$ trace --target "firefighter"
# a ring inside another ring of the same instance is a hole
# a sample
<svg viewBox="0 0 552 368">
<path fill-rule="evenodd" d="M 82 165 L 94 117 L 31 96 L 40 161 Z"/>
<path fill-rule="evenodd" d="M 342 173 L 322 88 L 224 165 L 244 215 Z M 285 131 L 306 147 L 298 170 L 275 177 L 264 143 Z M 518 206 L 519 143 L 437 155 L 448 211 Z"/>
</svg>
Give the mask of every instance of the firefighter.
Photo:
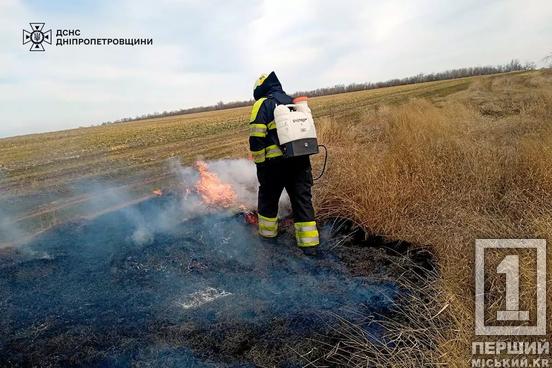
<svg viewBox="0 0 552 368">
<path fill-rule="evenodd" d="M 271 72 L 268 76 L 262 74 L 256 81 L 254 87 L 254 97 L 256 101 L 251 112 L 249 128 L 250 132 L 249 142 L 252 155 L 257 168 L 257 177 L 260 184 L 258 198 L 258 231 L 261 236 L 267 238 L 275 238 L 278 233 L 278 221 L 277 216 L 279 199 L 284 187 L 289 195 L 292 207 L 297 244 L 306 255 L 316 255 L 319 242 L 319 235 L 315 219 L 311 191 L 313 181 L 310 160 L 309 156 L 304 156 L 285 158 L 280 148 L 274 120 L 274 108 L 280 104 L 291 104 L 294 100 L 285 93 L 275 73 Z"/>
</svg>

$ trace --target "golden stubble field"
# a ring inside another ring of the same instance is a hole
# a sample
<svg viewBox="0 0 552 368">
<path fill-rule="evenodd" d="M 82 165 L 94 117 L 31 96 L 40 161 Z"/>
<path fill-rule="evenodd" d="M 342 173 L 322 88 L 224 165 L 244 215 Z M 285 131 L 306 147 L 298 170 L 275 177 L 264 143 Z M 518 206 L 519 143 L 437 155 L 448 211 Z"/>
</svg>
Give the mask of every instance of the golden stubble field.
<svg viewBox="0 0 552 368">
<path fill-rule="evenodd" d="M 417 366 L 439 364 L 462 367 L 468 365 L 473 329 L 473 251 L 475 238 L 552 238 L 552 71 L 546 70 L 435 82 L 314 98 L 310 103 L 316 118 L 321 142 L 329 146 L 330 156 L 327 173 L 315 187 L 316 206 L 320 217 L 348 217 L 370 233 L 430 247 L 438 262 L 439 281 L 429 298 L 412 307 L 403 326 L 398 326 L 401 338 L 434 340 L 435 349 L 429 350 L 421 344 L 418 352 L 411 348 L 395 352 L 388 362 L 390 366 Z M 84 181 L 107 181 L 122 186 L 135 199 L 150 195 L 152 188 L 169 188 L 175 184 L 169 161 L 176 160 L 185 165 L 199 159 L 247 157 L 247 126 L 249 107 L 226 110 L 11 138 L 0 140 L 0 208 L 10 215 L 14 225 L 30 234 L 82 215 L 80 205 L 95 199 L 67 188 Z M 349 337 L 358 352 L 350 365 L 357 365 L 375 352 L 354 333 Z M 315 157 L 315 167 L 320 164 L 320 157 Z M 432 321 L 438 314 L 440 323 Z"/>
</svg>

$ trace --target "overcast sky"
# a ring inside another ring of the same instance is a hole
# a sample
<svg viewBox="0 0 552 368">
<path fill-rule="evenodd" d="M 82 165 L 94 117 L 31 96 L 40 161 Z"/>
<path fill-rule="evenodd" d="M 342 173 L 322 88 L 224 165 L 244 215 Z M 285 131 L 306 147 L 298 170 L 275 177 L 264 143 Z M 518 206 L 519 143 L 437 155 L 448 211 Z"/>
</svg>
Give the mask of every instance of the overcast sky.
<svg viewBox="0 0 552 368">
<path fill-rule="evenodd" d="M 457 0 L 316 1 L 286 0 L 243 1 L 111 0 L 56 0 L 0 0 L 0 137 L 71 128 L 148 113 L 250 98 L 254 81 L 260 73 L 275 70 L 289 92 L 352 82 L 377 81 L 462 67 L 505 63 L 512 59 L 538 62 L 552 51 L 552 0 L 461 1 Z M 22 45 L 22 30 L 29 27 L 28 22 L 46 22 L 45 30 L 80 29 L 82 37 L 154 38 L 154 46 L 65 46 L 45 45 L 46 52 L 28 52 L 28 45 Z"/>
</svg>

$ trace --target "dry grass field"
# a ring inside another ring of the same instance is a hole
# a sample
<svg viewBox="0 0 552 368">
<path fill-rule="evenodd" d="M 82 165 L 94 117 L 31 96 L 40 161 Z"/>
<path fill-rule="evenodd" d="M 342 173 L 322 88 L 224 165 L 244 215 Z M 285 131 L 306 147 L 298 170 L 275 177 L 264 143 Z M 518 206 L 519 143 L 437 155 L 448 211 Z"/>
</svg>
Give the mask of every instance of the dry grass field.
<svg viewBox="0 0 552 368">
<path fill-rule="evenodd" d="M 547 71 L 481 78 L 471 81 L 467 89 L 440 99 L 415 98 L 397 106 L 382 106 L 378 109 L 367 109 L 353 119 L 345 120 L 335 116 L 320 119 L 320 135 L 332 153 L 331 167 L 323 180 L 324 185 L 316 188 L 319 212 L 329 216 L 343 216 L 352 219 L 369 232 L 418 244 L 428 244 L 436 256 L 440 274 L 440 281 L 431 303 L 420 301 L 420 306 L 409 311 L 411 326 L 402 328 L 403 338 L 424 339 L 426 335 L 440 339 L 437 351 L 425 351 L 424 362 L 408 360 L 414 355 L 410 349 L 394 356 L 393 365 L 416 367 L 425 364 L 445 363 L 451 366 L 468 366 L 474 329 L 474 245 L 477 238 L 552 238 L 552 73 Z M 432 317 L 446 313 L 451 324 L 444 330 Z M 374 351 L 364 344 L 365 354 L 359 354 L 355 363 L 359 364 Z M 424 331 L 413 333 L 416 325 Z M 490 290 L 502 291 L 497 287 Z"/>
<path fill-rule="evenodd" d="M 320 142 L 328 146 L 330 157 L 326 174 L 314 188 L 319 217 L 347 217 L 370 233 L 429 247 L 436 256 L 440 280 L 428 298 L 404 313 L 413 325 L 400 326 L 402 338 L 435 340 L 435 349 L 394 351 L 387 365 L 415 367 L 442 364 L 461 367 L 468 364 L 473 333 L 473 251 L 475 238 L 552 238 L 552 71 L 546 70 L 443 81 L 314 98 L 310 101 L 318 126 Z M 188 164 L 199 158 L 246 157 L 249 107 L 4 139 L 0 139 L 0 210 L 11 215 L 12 225 L 25 230 L 28 235 L 83 214 L 80 206 L 94 199 L 91 194 L 78 191 L 79 183 L 105 180 L 124 187 L 136 199 L 148 196 L 154 188 L 171 188 L 175 183 L 170 167 L 170 159 Z M 374 350 L 351 330 L 349 342 L 358 352 L 349 364 L 359 366 Z M 318 156 L 315 160 L 315 173 L 320 163 Z M 438 317 L 447 324 L 431 322 Z"/>
</svg>

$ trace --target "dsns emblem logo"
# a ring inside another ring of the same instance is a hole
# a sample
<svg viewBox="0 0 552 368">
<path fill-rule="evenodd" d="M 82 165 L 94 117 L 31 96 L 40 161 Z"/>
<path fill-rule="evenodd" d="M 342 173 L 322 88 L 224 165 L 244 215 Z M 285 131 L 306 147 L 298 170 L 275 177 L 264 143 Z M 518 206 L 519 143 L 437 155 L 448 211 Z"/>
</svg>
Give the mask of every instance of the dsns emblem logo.
<svg viewBox="0 0 552 368">
<path fill-rule="evenodd" d="M 30 51 L 45 51 L 43 44 L 43 42 L 50 44 L 52 43 L 52 30 L 44 31 L 43 30 L 45 23 L 29 23 L 32 31 L 23 30 L 23 45 L 31 43 Z"/>
</svg>

